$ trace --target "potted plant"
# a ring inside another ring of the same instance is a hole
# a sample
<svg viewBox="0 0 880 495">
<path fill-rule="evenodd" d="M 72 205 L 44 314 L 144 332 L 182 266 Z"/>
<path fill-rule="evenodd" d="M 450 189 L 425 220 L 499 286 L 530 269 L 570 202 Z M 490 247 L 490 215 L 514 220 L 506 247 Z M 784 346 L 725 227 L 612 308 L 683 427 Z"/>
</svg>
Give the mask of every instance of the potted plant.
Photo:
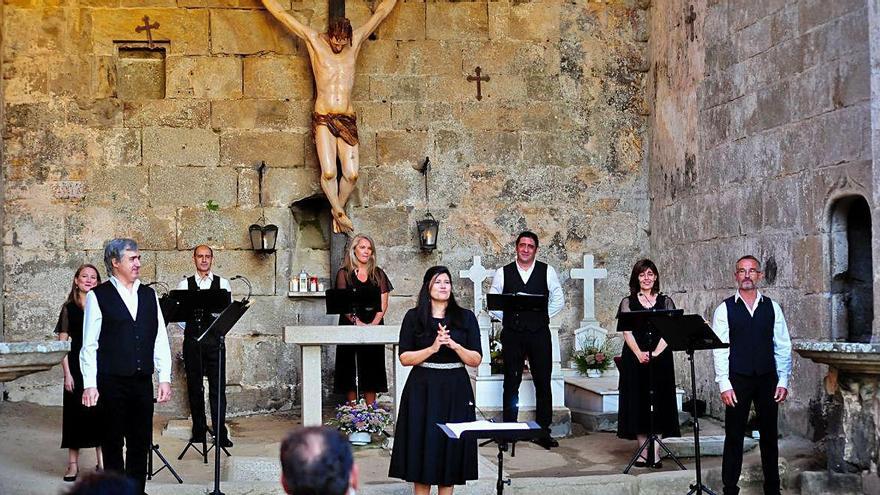
<svg viewBox="0 0 880 495">
<path fill-rule="evenodd" d="M 369 405 L 362 399 L 356 402 L 348 402 L 337 407 L 335 416 L 326 423 L 333 426 L 349 436 L 349 441 L 354 445 L 366 445 L 372 441 L 371 434 L 383 432 L 391 423 L 391 413 L 380 407 L 376 401 Z"/>
<path fill-rule="evenodd" d="M 593 338 L 588 341 L 584 341 L 580 349 L 573 354 L 572 359 L 579 373 L 591 377 L 599 377 L 603 371 L 609 368 L 613 360 L 613 350 L 610 339 L 603 339 L 600 345 L 597 338 Z"/>
</svg>

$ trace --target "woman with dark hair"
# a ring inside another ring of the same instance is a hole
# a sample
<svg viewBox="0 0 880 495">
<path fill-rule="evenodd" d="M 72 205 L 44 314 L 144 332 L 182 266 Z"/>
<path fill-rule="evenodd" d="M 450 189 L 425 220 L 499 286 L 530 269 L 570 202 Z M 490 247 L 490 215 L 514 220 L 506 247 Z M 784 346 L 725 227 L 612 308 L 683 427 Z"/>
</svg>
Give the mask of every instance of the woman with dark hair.
<svg viewBox="0 0 880 495">
<path fill-rule="evenodd" d="M 417 306 L 406 313 L 401 328 L 399 342 L 399 358 L 402 365 L 413 367 L 403 390 L 395 431 L 395 439 L 389 472 L 389 476 L 402 479 L 414 483 L 413 491 L 415 495 L 429 495 L 431 485 L 437 485 L 439 495 L 451 495 L 455 484 L 465 484 L 467 480 L 477 479 L 477 446 L 475 440 L 450 440 L 435 424 L 475 421 L 474 398 L 469 376 L 464 365 L 474 367 L 480 365 L 482 353 L 478 323 L 472 311 L 459 307 L 452 293 L 451 274 L 446 267 L 436 266 L 427 270 L 418 298 Z"/>
<path fill-rule="evenodd" d="M 90 264 L 84 264 L 77 269 L 74 276 L 71 289 L 61 311 L 54 331 L 62 342 L 70 340 L 71 348 L 68 354 L 62 361 L 62 367 L 64 378 L 62 439 L 61 448 L 67 448 L 69 462 L 63 480 L 71 483 L 77 479 L 78 471 L 79 449 L 96 447 L 97 467 L 102 469 L 103 461 L 100 443 L 98 414 L 96 408 L 87 408 L 82 405 L 83 379 L 80 369 L 79 354 L 83 344 L 83 328 L 84 306 L 87 292 L 99 284 L 101 280 L 97 268 Z"/>
<path fill-rule="evenodd" d="M 619 389 L 618 437 L 637 441 L 641 447 L 650 432 L 650 384 L 654 389 L 654 432 L 664 437 L 680 436 L 673 357 L 671 351 L 667 350 L 667 342 L 656 336 L 651 343 L 646 333 L 623 329 L 625 344 L 622 354 L 620 370 Z M 629 283 L 630 295 L 622 299 L 618 312 L 676 309 L 671 298 L 660 292 L 660 277 L 656 265 L 649 259 L 642 259 L 634 264 Z M 660 447 L 655 442 L 655 453 L 642 450 L 635 466 L 661 468 Z"/>
<path fill-rule="evenodd" d="M 343 267 L 337 272 L 335 288 L 339 289 L 350 288 L 361 289 L 367 287 L 377 287 L 381 295 L 381 307 L 370 311 L 361 311 L 356 314 L 340 315 L 339 325 L 384 325 L 384 315 L 387 309 L 389 294 L 394 288 L 383 270 L 377 266 L 374 241 L 369 237 L 358 233 L 349 243 L 343 263 Z M 376 401 L 377 392 L 384 392 L 388 390 L 385 369 L 385 345 L 338 345 L 336 351 L 336 364 L 334 376 L 334 392 L 345 394 L 349 402 L 357 400 L 357 388 L 363 394 L 367 403 L 371 404 Z"/>
</svg>

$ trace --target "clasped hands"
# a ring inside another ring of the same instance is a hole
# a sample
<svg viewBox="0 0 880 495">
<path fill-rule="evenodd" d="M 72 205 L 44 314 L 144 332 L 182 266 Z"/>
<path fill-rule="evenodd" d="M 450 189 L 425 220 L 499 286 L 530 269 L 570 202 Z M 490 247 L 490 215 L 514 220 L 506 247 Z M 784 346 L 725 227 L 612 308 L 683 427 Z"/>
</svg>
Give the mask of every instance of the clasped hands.
<svg viewBox="0 0 880 495">
<path fill-rule="evenodd" d="M 446 346 L 453 350 L 457 350 L 462 346 L 452 339 L 446 326 L 438 323 L 438 328 L 437 335 L 433 344 L 431 347 L 434 352 L 439 351 L 440 347 L 445 345 Z"/>
</svg>

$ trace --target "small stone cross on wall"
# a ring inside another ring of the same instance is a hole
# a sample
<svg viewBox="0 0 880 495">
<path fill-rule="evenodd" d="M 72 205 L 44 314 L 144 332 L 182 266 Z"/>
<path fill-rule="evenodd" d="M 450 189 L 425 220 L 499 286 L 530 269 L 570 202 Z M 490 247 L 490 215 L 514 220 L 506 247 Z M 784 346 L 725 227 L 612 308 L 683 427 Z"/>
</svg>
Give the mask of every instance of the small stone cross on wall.
<svg viewBox="0 0 880 495">
<path fill-rule="evenodd" d="M 591 254 L 585 254 L 583 258 L 583 268 L 576 268 L 571 270 L 570 275 L 572 279 L 580 279 L 584 280 L 583 298 L 583 321 L 596 321 L 595 312 L 595 280 L 607 278 L 607 269 L 594 267 L 594 256 Z"/>
<path fill-rule="evenodd" d="M 481 89 L 481 82 L 488 82 L 491 78 L 488 76 L 481 76 L 481 67 L 477 66 L 475 69 L 475 76 L 468 75 L 467 80 L 469 82 L 477 82 L 477 95 L 476 97 L 479 102 L 482 98 Z"/>
<path fill-rule="evenodd" d="M 157 22 L 150 24 L 148 15 L 142 18 L 144 25 L 142 26 L 137 26 L 134 30 L 138 33 L 145 31 L 147 32 L 148 46 L 150 49 L 154 48 L 154 44 L 152 34 L 152 30 L 160 28 L 160 24 Z"/>
</svg>

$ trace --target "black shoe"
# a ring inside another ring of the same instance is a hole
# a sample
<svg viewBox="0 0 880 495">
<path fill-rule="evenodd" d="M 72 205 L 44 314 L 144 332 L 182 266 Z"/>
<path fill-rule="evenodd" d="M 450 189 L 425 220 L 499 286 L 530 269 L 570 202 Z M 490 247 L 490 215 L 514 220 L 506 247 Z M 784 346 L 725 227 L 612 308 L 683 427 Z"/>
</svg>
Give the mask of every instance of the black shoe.
<svg viewBox="0 0 880 495">
<path fill-rule="evenodd" d="M 531 441 L 535 444 L 542 447 L 547 450 L 550 450 L 551 448 L 555 448 L 559 446 L 558 442 L 550 436 L 548 435 L 546 436 L 539 437 Z"/>
<path fill-rule="evenodd" d="M 231 448 L 233 447 L 233 443 L 228 437 L 226 438 L 222 438 L 220 441 L 220 446 L 224 448 Z"/>
<path fill-rule="evenodd" d="M 654 469 L 662 469 L 663 466 L 662 461 L 656 461 L 651 467 Z"/>
<path fill-rule="evenodd" d="M 635 467 L 642 468 L 647 467 L 647 462 L 645 461 L 635 461 L 634 464 Z"/>
</svg>

